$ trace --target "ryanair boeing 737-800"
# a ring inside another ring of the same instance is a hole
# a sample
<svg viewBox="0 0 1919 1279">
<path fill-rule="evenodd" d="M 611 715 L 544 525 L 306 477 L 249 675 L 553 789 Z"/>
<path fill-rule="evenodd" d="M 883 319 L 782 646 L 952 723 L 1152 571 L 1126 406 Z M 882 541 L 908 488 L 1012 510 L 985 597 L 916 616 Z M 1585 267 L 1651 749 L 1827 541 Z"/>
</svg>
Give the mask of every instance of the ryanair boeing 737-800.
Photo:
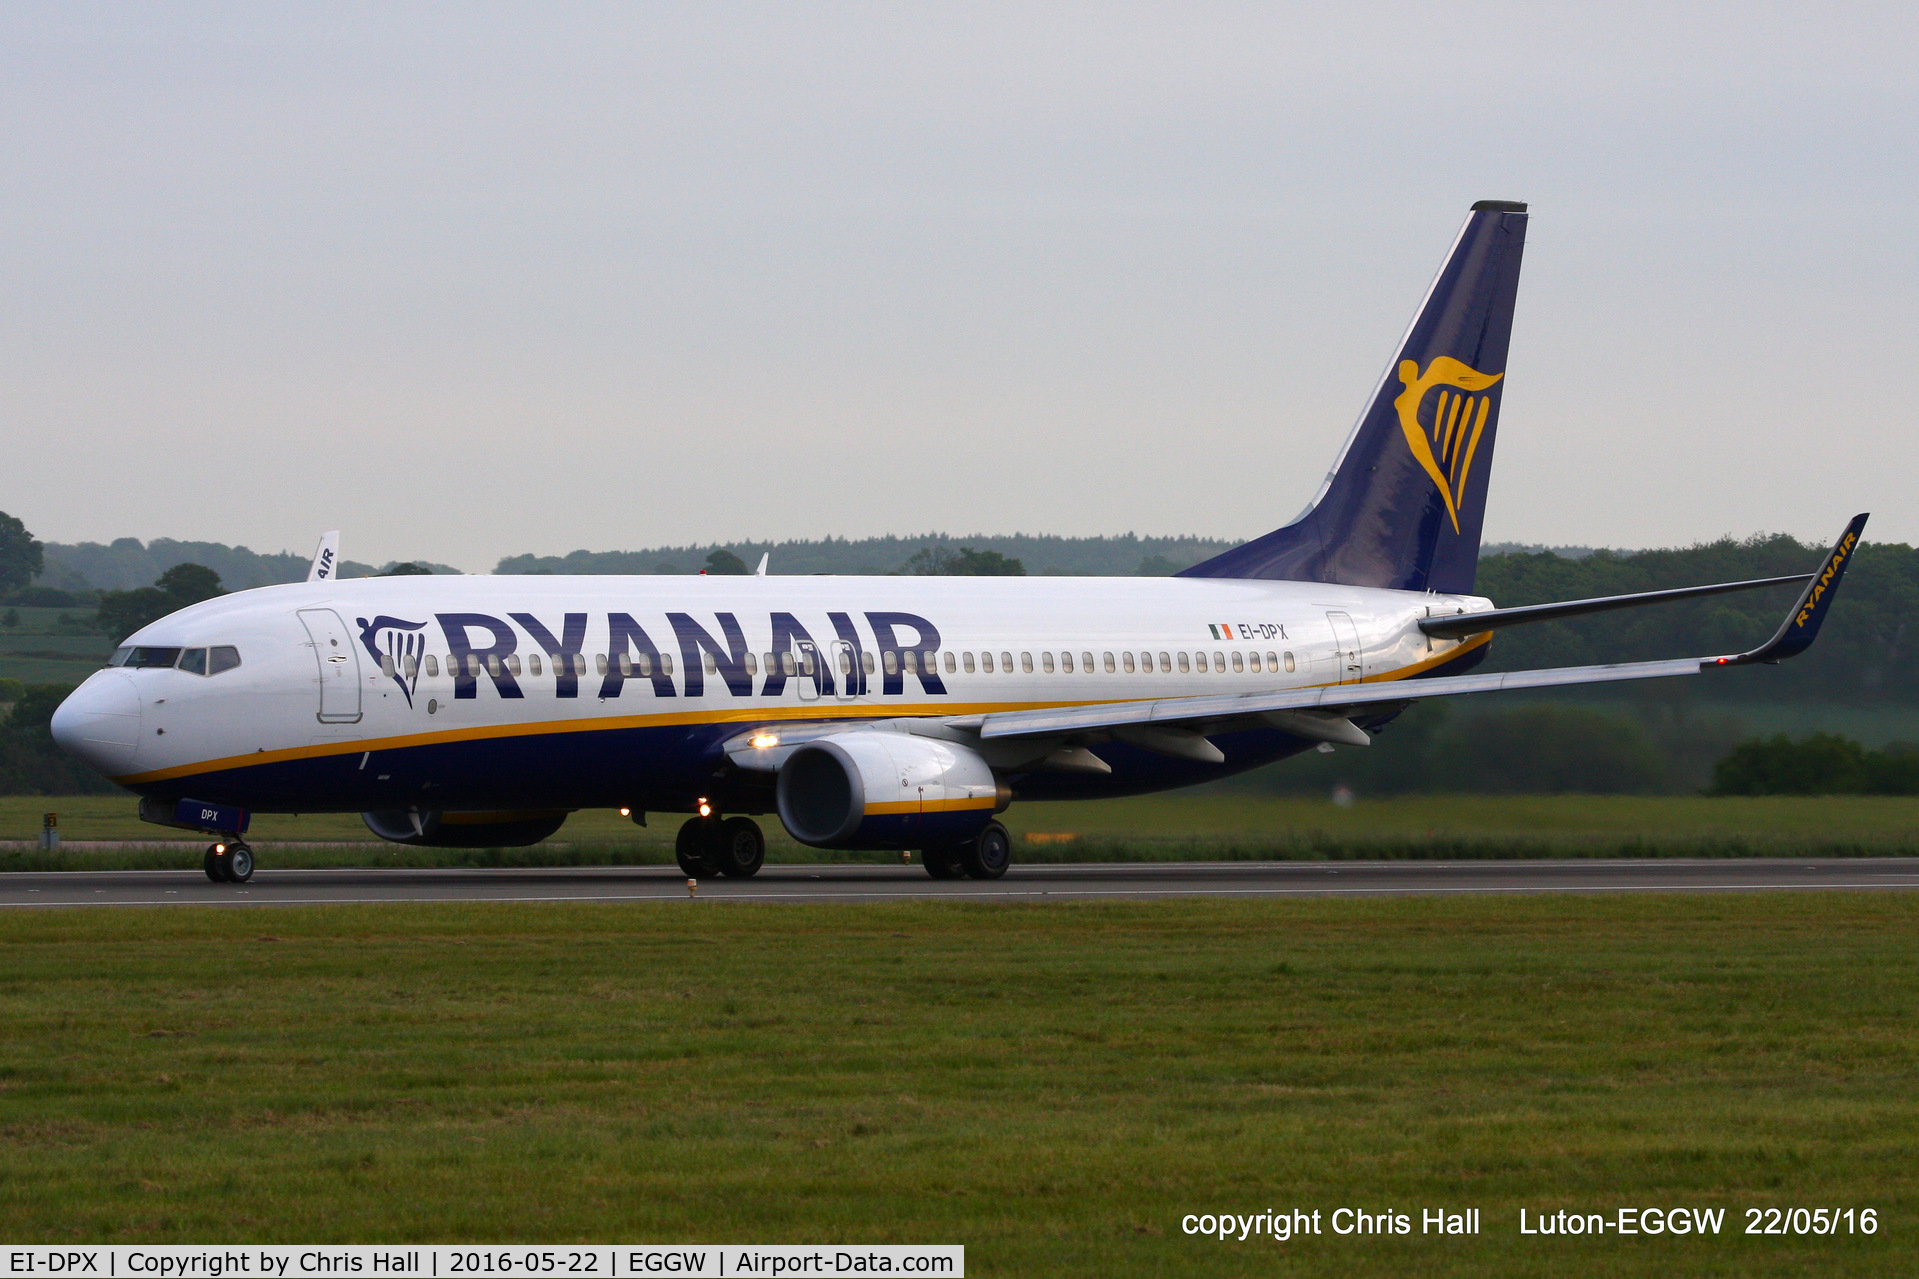
<svg viewBox="0 0 1919 1279">
<path fill-rule="evenodd" d="M 1315 748 L 1368 744 L 1371 734 L 1418 698 L 1670 676 L 1791 657 L 1812 643 L 1866 521 L 1856 516 L 1818 570 L 1806 575 L 1507 609 L 1472 594 L 1527 216 L 1524 204 L 1477 203 L 1336 464 L 1296 521 L 1170 578 L 427 576 L 337 580 L 333 534 L 324 540 L 309 582 L 250 590 L 196 604 L 139 630 L 57 710 L 52 728 L 59 743 L 140 796 L 143 817 L 214 836 L 205 867 L 214 880 L 245 882 L 254 866 L 244 835 L 252 812 L 360 811 L 373 832 L 396 843 L 480 847 L 537 843 L 583 807 L 688 815 L 677 844 L 687 874 L 753 875 L 765 855 L 757 815 L 773 812 L 797 841 L 827 849 L 917 849 L 934 877 L 1003 875 L 1011 844 L 996 815 L 1015 800 L 1121 796 L 1208 781 Z M 1784 583 L 1804 584 L 1778 633 L 1753 651 L 1732 655 L 1489 675 L 1468 673 L 1503 626 Z"/>
</svg>

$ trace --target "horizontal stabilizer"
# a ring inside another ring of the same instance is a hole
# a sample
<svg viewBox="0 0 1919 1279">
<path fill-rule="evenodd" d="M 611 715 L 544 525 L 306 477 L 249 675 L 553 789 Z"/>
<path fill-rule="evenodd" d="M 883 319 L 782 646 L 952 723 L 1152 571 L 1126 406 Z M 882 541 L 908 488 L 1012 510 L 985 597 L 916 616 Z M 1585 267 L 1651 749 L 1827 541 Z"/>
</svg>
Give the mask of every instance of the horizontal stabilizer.
<svg viewBox="0 0 1919 1279">
<path fill-rule="evenodd" d="M 1510 626 L 1557 620 L 1618 609 L 1632 608 L 1779 585 L 1805 583 L 1816 574 L 1799 574 L 1769 578 L 1680 588 L 1437 617 L 1421 620 L 1419 630 L 1435 638 L 1460 638 Z"/>
</svg>

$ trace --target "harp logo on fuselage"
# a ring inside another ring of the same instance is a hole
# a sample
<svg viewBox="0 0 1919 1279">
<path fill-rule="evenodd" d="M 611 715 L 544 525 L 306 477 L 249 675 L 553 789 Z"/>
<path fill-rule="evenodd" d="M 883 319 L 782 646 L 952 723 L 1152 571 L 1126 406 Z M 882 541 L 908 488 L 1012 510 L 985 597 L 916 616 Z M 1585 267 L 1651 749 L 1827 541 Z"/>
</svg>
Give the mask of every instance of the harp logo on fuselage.
<svg viewBox="0 0 1919 1279">
<path fill-rule="evenodd" d="M 363 647 L 397 684 L 411 707 L 419 677 L 420 661 L 426 650 L 425 621 L 414 622 L 381 614 L 370 620 L 363 617 L 357 618 Z"/>
<path fill-rule="evenodd" d="M 1485 374 L 1451 357 L 1439 356 L 1431 360 L 1422 374 L 1415 360 L 1401 360 L 1397 374 L 1405 389 L 1393 400 L 1403 433 L 1415 458 L 1433 481 L 1443 499 L 1455 533 L 1459 532 L 1459 507 L 1492 405 L 1491 387 L 1503 377 L 1503 373 Z"/>
</svg>

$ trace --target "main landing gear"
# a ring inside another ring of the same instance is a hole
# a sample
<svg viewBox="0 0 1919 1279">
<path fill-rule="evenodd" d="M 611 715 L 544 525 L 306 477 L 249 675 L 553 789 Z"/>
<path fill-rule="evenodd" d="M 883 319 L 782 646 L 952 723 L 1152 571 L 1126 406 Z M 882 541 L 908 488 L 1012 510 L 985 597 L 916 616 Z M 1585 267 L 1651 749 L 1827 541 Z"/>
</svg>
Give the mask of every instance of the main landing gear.
<svg viewBox="0 0 1919 1279">
<path fill-rule="evenodd" d="M 692 878 L 717 874 L 732 878 L 749 878 L 760 870 L 765 858 L 765 841 L 759 825 L 750 818 L 738 816 L 724 819 L 711 816 L 690 818 L 680 829 L 676 838 L 676 859 L 682 871 Z"/>
<path fill-rule="evenodd" d="M 207 848 L 203 861 L 203 868 L 208 878 L 216 883 L 247 883 L 254 873 L 254 855 L 250 847 L 243 842 L 235 840 L 216 843 Z"/>
<path fill-rule="evenodd" d="M 948 880 L 963 876 L 983 880 L 998 879 L 1005 874 L 1010 864 L 1011 845 L 1010 836 L 1003 824 L 993 820 L 977 836 L 961 844 L 932 847 L 921 850 L 922 862 L 929 876 L 935 879 Z"/>
</svg>

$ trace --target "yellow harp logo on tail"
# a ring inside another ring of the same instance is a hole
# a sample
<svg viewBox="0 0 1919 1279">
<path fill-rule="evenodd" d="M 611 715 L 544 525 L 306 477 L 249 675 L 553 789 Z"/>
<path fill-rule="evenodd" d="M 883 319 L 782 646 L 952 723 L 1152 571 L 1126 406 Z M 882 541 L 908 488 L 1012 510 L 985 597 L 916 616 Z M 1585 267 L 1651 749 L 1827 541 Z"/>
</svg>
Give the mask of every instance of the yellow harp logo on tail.
<svg viewBox="0 0 1919 1279">
<path fill-rule="evenodd" d="M 1484 393 L 1504 376 L 1481 373 L 1451 357 L 1439 356 L 1431 361 L 1422 375 L 1415 360 L 1402 360 L 1397 371 L 1404 389 L 1394 402 L 1403 432 L 1413 454 L 1436 485 L 1443 499 L 1456 534 L 1459 530 L 1458 509 L 1478 444 L 1491 412 L 1491 396 Z M 1419 424 L 1420 411 L 1429 391 L 1439 388 L 1428 429 Z"/>
</svg>

